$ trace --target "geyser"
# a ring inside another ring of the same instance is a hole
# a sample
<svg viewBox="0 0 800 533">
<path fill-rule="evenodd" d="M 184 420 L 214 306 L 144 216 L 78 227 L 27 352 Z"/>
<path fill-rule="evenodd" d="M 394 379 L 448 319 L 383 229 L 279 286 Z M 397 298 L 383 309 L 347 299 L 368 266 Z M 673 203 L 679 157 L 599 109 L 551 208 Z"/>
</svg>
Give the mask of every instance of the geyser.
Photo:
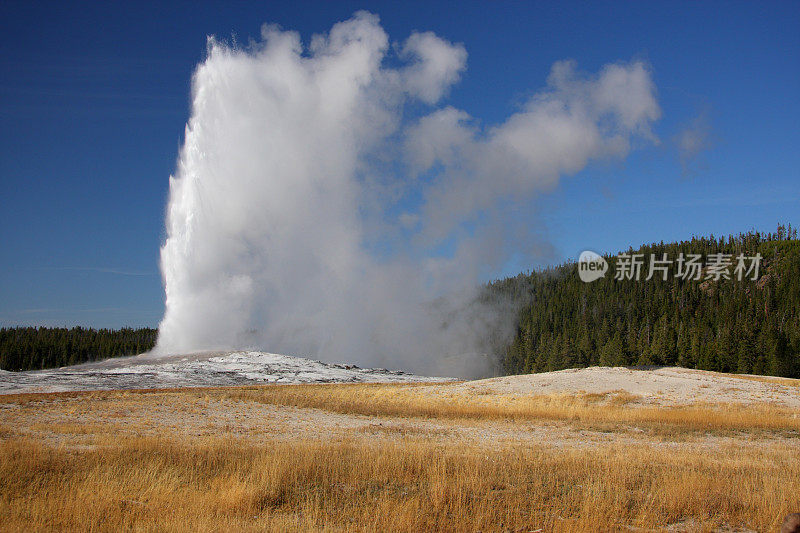
<svg viewBox="0 0 800 533">
<path fill-rule="evenodd" d="M 503 214 L 511 202 L 519 204 L 556 184 L 561 176 L 578 172 L 593 158 L 624 158 L 636 140 L 656 141 L 650 127 L 660 114 L 651 75 L 643 62 L 611 63 L 595 75 L 580 74 L 572 62 L 555 63 L 546 86 L 503 122 L 483 129 L 464 111 L 438 106 L 465 68 L 467 55 L 463 45 L 452 44 L 431 33 L 414 33 L 399 46 L 392 46 L 376 15 L 360 12 L 304 45 L 297 33 L 264 25 L 261 40 L 241 49 L 209 38 L 207 57 L 193 76 L 192 109 L 175 175 L 171 177 L 165 241 L 160 255 L 167 302 L 156 351 L 163 353 L 246 348 L 425 373 L 474 376 L 488 372 L 483 343 L 489 334 L 510 336 L 513 325 L 508 310 L 476 302 L 477 286 L 507 259 L 511 244 L 526 241 L 520 231 Z"/>
</svg>

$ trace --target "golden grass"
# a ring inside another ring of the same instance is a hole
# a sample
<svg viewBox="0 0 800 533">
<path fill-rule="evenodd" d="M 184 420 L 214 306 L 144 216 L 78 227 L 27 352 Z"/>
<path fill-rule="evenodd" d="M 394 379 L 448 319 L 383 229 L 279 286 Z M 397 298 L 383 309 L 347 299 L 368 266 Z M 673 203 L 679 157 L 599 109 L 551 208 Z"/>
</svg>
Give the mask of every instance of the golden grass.
<svg viewBox="0 0 800 533">
<path fill-rule="evenodd" d="M 612 447 L 593 451 L 547 450 L 534 447 L 511 447 L 490 451 L 465 445 L 439 446 L 426 439 L 405 439 L 396 443 L 353 440 L 338 442 L 305 441 L 256 445 L 220 439 L 180 441 L 165 439 L 108 440 L 95 449 L 79 452 L 48 447 L 25 440 L 13 439 L 0 443 L 0 528 L 4 530 L 161 531 L 220 531 L 245 530 L 320 531 L 612 531 L 628 526 L 653 529 L 676 523 L 702 532 L 725 525 L 775 531 L 781 517 L 797 506 L 800 489 L 800 451 L 776 446 L 756 452 L 730 448 L 711 454 L 640 447 Z"/>
<path fill-rule="evenodd" d="M 800 418 L 797 410 L 765 404 L 754 405 L 726 404 L 703 404 L 680 407 L 648 406 L 630 406 L 637 398 L 624 391 L 604 394 L 496 395 L 471 395 L 460 392 L 448 393 L 448 384 L 431 387 L 418 387 L 364 384 L 338 384 L 334 385 L 302 385 L 271 387 L 249 387 L 229 389 L 218 389 L 215 393 L 225 398 L 299 407 L 324 409 L 340 413 L 353 413 L 371 416 L 382 416 L 527 420 L 563 420 L 583 423 L 628 424 L 657 428 L 662 431 L 670 429 L 703 431 L 714 430 L 760 430 L 787 431 L 791 434 L 800 434 Z"/>
<path fill-rule="evenodd" d="M 624 392 L 546 396 L 473 394 L 448 384 L 431 386 L 342 384 L 80 393 L 4 396 L 0 413 L 0 531 L 538 531 L 614 531 L 630 529 L 712 531 L 726 526 L 775 531 L 783 515 L 800 509 L 800 422 L 797 411 L 766 405 L 698 405 L 670 408 L 642 405 L 641 399 Z M 616 433 L 634 425 L 647 431 L 610 438 L 611 443 L 569 440 L 580 446 L 545 445 L 525 440 L 489 442 L 464 437 L 461 428 L 514 427 L 517 422 L 549 428 L 568 427 L 574 436 L 599 426 Z M 320 408 L 331 421 L 357 418 L 361 423 L 348 432 L 294 432 L 292 441 L 281 440 L 281 431 L 289 431 L 296 408 Z M 278 405 L 281 416 L 244 427 L 237 418 L 252 408 L 263 409 Z M 727 431 L 723 439 L 705 439 L 706 432 Z M 212 418 L 213 410 L 224 407 L 228 415 Z M 180 425 L 192 416 L 195 432 Z M 680 437 L 685 431 L 695 433 L 689 441 Z"/>
</svg>

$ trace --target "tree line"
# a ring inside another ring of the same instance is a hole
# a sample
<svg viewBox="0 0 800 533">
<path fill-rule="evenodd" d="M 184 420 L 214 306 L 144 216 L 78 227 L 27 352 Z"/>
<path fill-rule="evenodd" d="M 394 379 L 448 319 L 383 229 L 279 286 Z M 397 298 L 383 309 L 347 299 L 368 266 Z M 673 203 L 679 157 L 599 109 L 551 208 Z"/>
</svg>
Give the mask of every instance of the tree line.
<svg viewBox="0 0 800 533">
<path fill-rule="evenodd" d="M 10 327 L 0 329 L 0 369 L 14 371 L 50 368 L 76 364 L 114 357 L 139 354 L 152 349 L 157 339 L 157 328 L 123 328 L 118 330 L 83 328 Z"/>
<path fill-rule="evenodd" d="M 646 269 L 640 279 L 613 279 L 620 256 L 604 256 L 610 267 L 605 276 L 588 284 L 579 279 L 577 263 L 565 264 L 492 282 L 482 296 L 485 301 L 513 301 L 516 306 L 516 332 L 510 344 L 498 347 L 505 373 L 532 373 L 588 366 L 674 365 L 717 371 L 800 377 L 800 244 L 796 229 L 782 225 L 773 233 L 750 232 L 724 238 L 698 237 L 675 243 L 653 243 L 625 253 L 676 259 L 679 255 L 700 254 L 705 258 L 715 254 L 761 256 L 758 280 L 703 276 L 698 281 L 672 275 L 645 280 Z M 119 329 L 16 327 L 0 329 L 0 369 L 13 371 L 50 368 L 145 352 L 153 348 L 157 339 L 157 328 Z"/>
<path fill-rule="evenodd" d="M 613 279 L 619 256 L 604 256 L 610 267 L 605 277 L 587 284 L 579 279 L 577 263 L 570 263 L 493 282 L 489 288 L 490 292 L 503 295 L 519 303 L 516 334 L 511 343 L 502 350 L 503 370 L 508 373 L 530 373 L 589 366 L 675 365 L 714 371 L 800 377 L 800 245 L 796 229 L 781 225 L 775 233 L 750 232 L 724 238 L 697 237 L 687 241 L 651 244 L 625 253 L 661 257 L 665 253 L 673 260 L 681 254 L 730 254 L 733 259 L 739 254 L 762 257 L 758 279 L 707 279 L 705 270 L 700 280 L 655 276 L 645 282 L 644 270 L 641 280 Z"/>
</svg>

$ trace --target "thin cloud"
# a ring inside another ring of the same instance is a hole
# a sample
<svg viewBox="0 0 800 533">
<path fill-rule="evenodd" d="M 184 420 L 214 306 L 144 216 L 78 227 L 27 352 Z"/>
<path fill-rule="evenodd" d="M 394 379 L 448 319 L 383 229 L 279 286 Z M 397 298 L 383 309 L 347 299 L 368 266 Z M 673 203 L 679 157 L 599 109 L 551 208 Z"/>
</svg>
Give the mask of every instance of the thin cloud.
<svg viewBox="0 0 800 533">
<path fill-rule="evenodd" d="M 702 112 L 696 117 L 681 131 L 676 135 L 674 139 L 682 169 L 683 176 L 686 177 L 692 176 L 706 168 L 706 164 L 703 158 L 704 153 L 713 147 L 711 123 L 707 112 Z"/>
<path fill-rule="evenodd" d="M 75 271 L 93 272 L 118 275 L 140 277 L 154 276 L 159 275 L 154 272 L 140 271 L 102 267 L 65 267 L 40 267 L 41 270 Z"/>
</svg>

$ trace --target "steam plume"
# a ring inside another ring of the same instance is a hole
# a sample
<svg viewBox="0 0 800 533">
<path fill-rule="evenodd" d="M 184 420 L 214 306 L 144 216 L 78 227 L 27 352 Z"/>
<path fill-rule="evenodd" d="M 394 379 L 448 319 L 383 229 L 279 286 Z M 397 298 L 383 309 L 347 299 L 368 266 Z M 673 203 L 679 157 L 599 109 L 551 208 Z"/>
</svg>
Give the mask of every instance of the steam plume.
<svg viewBox="0 0 800 533">
<path fill-rule="evenodd" d="M 509 239 L 521 237 L 501 214 L 501 207 L 552 188 L 562 176 L 580 171 L 591 159 L 626 156 L 635 140 L 656 141 L 650 127 L 660 114 L 650 73 L 642 62 L 610 64 L 593 77 L 580 74 L 572 62 L 555 63 L 546 86 L 503 123 L 482 130 L 465 111 L 437 106 L 465 70 L 467 51 L 430 33 L 414 33 L 401 45 L 393 48 L 376 15 L 360 12 L 303 46 L 297 33 L 265 25 L 261 41 L 241 50 L 209 38 L 207 59 L 194 72 L 192 110 L 175 176 L 171 177 L 166 240 L 160 253 L 167 300 L 157 350 L 164 353 L 219 349 L 258 348 L 274 352 L 451 375 L 486 374 L 486 360 L 475 356 L 487 334 L 510 335 L 509 323 L 502 311 L 475 303 L 476 286 L 507 258 Z"/>
</svg>

